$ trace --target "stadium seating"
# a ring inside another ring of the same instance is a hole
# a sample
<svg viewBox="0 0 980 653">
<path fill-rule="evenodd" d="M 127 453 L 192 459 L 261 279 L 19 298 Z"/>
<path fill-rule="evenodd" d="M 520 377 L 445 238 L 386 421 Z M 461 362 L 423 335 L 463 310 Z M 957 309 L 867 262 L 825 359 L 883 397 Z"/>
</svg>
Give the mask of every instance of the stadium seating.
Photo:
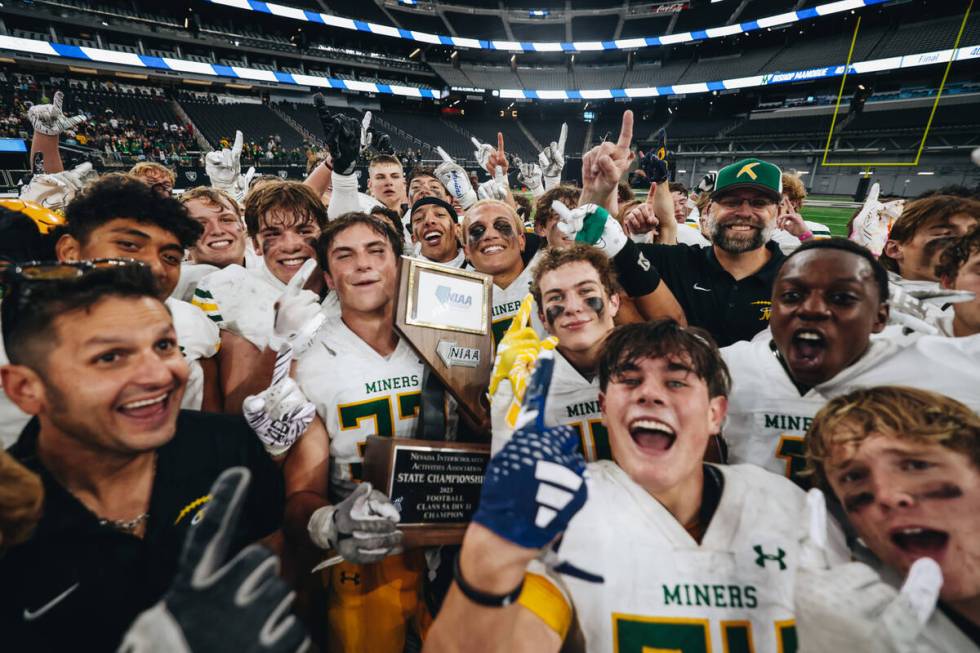
<svg viewBox="0 0 980 653">
<path fill-rule="evenodd" d="M 241 104 L 234 104 L 182 101 L 181 105 L 211 144 L 215 144 L 224 139 L 229 141 L 234 139 L 235 130 L 242 130 L 246 142 L 253 142 L 263 146 L 267 145 L 270 138 L 279 135 L 282 148 L 298 148 L 304 145 L 303 138 L 268 107 L 262 104 L 245 103 Z"/>
</svg>

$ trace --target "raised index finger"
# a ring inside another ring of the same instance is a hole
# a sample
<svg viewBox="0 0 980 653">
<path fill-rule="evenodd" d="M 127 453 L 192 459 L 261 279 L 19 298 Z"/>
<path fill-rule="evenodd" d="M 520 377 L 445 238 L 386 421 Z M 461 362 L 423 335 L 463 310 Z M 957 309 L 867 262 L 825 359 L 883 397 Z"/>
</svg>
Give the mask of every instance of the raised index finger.
<svg viewBox="0 0 980 653">
<path fill-rule="evenodd" d="M 436 149 L 438 154 L 444 162 L 454 163 L 454 161 L 450 155 L 440 146 L 437 146 Z"/>
<path fill-rule="evenodd" d="M 560 152 L 564 152 L 567 136 L 567 123 L 562 123 L 560 134 L 557 145 Z"/>
<path fill-rule="evenodd" d="M 317 260 L 312 258 L 307 260 L 288 283 L 284 294 L 298 294 L 305 286 L 317 265 Z"/>
<path fill-rule="evenodd" d="M 618 147 L 627 149 L 630 147 L 633 135 L 633 112 L 630 110 L 626 110 L 623 115 L 621 129 L 617 143 Z"/>
<path fill-rule="evenodd" d="M 232 149 L 233 156 L 240 155 L 243 147 L 243 134 L 240 130 L 236 130 L 236 134 Z"/>
<path fill-rule="evenodd" d="M 504 154 L 504 138 L 502 132 L 498 132 L 497 137 L 497 150 L 499 154 Z"/>
</svg>

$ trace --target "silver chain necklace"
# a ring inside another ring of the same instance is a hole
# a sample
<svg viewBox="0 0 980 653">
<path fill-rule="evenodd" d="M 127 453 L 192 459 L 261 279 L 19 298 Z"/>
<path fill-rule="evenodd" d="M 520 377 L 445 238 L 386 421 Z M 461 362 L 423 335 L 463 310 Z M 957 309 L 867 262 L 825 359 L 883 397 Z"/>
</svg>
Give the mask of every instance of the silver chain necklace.
<svg viewBox="0 0 980 653">
<path fill-rule="evenodd" d="M 150 515 L 148 511 L 128 520 L 113 520 L 100 517 L 96 515 L 100 526 L 109 526 L 118 531 L 130 533 L 135 532 L 144 522 L 148 521 Z M 71 490 L 66 487 L 71 495 L 87 509 L 94 514 L 96 514 Z M 151 477 L 155 480 L 155 476 L 157 460 L 157 456 L 154 452 L 153 463 L 153 467 L 151 473 Z"/>
</svg>

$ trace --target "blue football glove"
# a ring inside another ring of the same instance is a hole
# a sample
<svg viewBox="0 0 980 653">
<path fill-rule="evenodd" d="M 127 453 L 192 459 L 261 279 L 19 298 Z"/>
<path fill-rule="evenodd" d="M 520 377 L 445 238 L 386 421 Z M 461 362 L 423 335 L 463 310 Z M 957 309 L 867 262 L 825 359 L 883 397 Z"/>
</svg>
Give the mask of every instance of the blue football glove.
<svg viewBox="0 0 980 653">
<path fill-rule="evenodd" d="M 554 353 L 550 350 L 542 349 L 525 395 L 523 407 L 513 437 L 491 461 L 487 468 L 479 508 L 473 519 L 500 536 L 522 547 L 539 549 L 545 547 L 567 528 L 569 521 L 582 507 L 587 499 L 586 468 L 585 460 L 578 451 L 579 434 L 573 427 L 563 426 L 548 428 L 544 427 L 544 406 L 554 367 Z"/>
</svg>

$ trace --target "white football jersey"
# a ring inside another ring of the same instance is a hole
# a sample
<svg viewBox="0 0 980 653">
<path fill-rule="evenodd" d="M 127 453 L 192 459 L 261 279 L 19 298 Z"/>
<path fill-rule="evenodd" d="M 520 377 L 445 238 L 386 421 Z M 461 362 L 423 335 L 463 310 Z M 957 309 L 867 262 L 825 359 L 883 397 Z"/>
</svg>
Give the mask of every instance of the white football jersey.
<svg viewBox="0 0 980 653">
<path fill-rule="evenodd" d="M 795 651 L 794 590 L 802 540 L 808 535 L 809 516 L 804 492 L 785 479 L 750 465 L 714 467 L 724 479 L 721 497 L 700 545 L 669 511 L 611 461 L 589 463 L 591 482 L 587 503 L 572 519 L 558 549 L 559 559 L 605 579 L 600 585 L 563 574 L 554 582 L 574 608 L 589 652 L 649 651 Z M 844 562 L 843 537 L 833 521 L 828 541 L 834 542 L 833 562 Z M 536 560 L 528 571 L 550 574 Z"/>
<path fill-rule="evenodd" d="M 241 336 L 261 350 L 265 349 L 273 330 L 275 303 L 286 288 L 265 266 L 255 269 L 247 269 L 237 265 L 231 265 L 201 279 L 194 293 L 193 304 L 205 312 L 219 327 Z"/>
<path fill-rule="evenodd" d="M 607 432 L 603 423 L 598 400 L 599 387 L 597 376 L 589 381 L 556 349 L 554 353 L 555 366 L 545 405 L 545 425 L 549 427 L 564 425 L 575 426 L 581 437 L 580 449 L 587 462 L 611 458 Z M 493 401 L 491 407 L 492 434 L 492 452 L 497 453 L 510 439 L 514 431 L 506 422 L 506 412 L 510 407 L 510 401 Z"/>
<path fill-rule="evenodd" d="M 937 336 L 924 336 L 913 339 L 873 338 L 870 348 L 860 359 L 833 378 L 813 388 L 802 397 L 770 346 L 771 338 L 736 343 L 721 350 L 733 380 L 723 432 L 729 448 L 729 460 L 733 463 L 751 463 L 792 478 L 805 468 L 803 437 L 816 413 L 830 399 L 859 388 L 887 385 L 909 386 L 945 394 L 980 412 L 980 336 L 953 338 Z"/>
<path fill-rule="evenodd" d="M 421 397 L 421 387 L 424 365 L 406 340 L 400 339 L 396 348 L 388 357 L 383 357 L 351 331 L 339 317 L 325 323 L 313 344 L 298 362 L 294 376 L 304 393 L 315 405 L 319 416 L 326 426 L 330 439 L 330 497 L 335 501 L 342 499 L 353 489 L 353 480 L 360 480 L 363 451 L 367 436 L 410 437 L 414 434 Z"/>
<path fill-rule="evenodd" d="M 492 331 L 495 344 L 499 342 L 509 327 L 522 302 L 529 292 L 533 274 L 533 268 L 539 260 L 539 254 L 536 254 L 517 277 L 504 289 L 499 287 L 494 283 L 492 289 Z M 548 336 L 535 310 L 531 317 L 531 326 L 542 339 Z"/>
<path fill-rule="evenodd" d="M 187 386 L 181 405 L 185 409 L 200 410 L 202 405 L 204 379 L 200 360 L 214 356 L 220 347 L 220 336 L 218 328 L 210 319 L 192 304 L 170 297 L 165 302 L 172 315 L 179 348 L 188 362 L 190 370 Z"/>
<path fill-rule="evenodd" d="M 201 279 L 221 269 L 211 264 L 197 263 L 190 261 L 184 261 L 181 265 L 180 277 L 178 283 L 172 292 L 170 297 L 183 301 L 192 302 L 194 293 Z"/>
</svg>

